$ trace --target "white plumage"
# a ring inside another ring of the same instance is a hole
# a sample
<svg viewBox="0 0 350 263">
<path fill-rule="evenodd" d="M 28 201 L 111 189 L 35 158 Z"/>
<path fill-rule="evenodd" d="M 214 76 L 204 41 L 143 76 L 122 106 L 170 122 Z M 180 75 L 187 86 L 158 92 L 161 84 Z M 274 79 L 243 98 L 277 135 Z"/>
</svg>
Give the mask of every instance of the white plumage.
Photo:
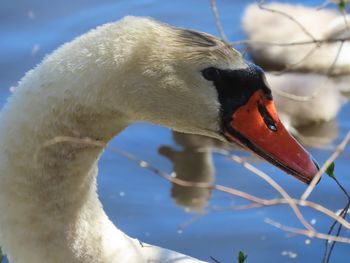
<svg viewBox="0 0 350 263">
<path fill-rule="evenodd" d="M 318 47 L 314 44 L 283 46 L 254 43 L 256 41 L 260 41 L 274 43 L 293 43 L 313 41 L 313 38 L 303 31 L 299 25 L 289 18 L 281 14 L 260 9 L 257 5 L 250 5 L 246 10 L 243 16 L 243 27 L 248 39 L 254 41 L 248 45 L 254 60 L 268 69 L 281 69 L 288 65 L 293 65 L 293 70 L 316 72 L 324 74 L 328 72 L 331 66 L 333 75 L 346 75 L 350 73 L 350 41 L 345 41 L 339 54 L 337 55 L 341 42 L 335 42 L 323 43 Z M 323 40 L 345 38 L 350 38 L 350 32 L 347 25 L 350 20 L 349 16 L 344 17 L 335 11 L 327 10 L 316 10 L 316 8 L 306 7 L 300 4 L 295 5 L 289 4 L 271 3 L 265 7 L 280 11 L 287 14 L 300 23 L 316 40 Z M 334 63 L 336 56 L 339 56 L 335 64 Z"/>
<path fill-rule="evenodd" d="M 104 25 L 62 46 L 35 68 L 27 73 L 4 108 L 0 118 L 0 218 L 0 244 L 12 263 L 113 262 L 201 262 L 193 258 L 162 248 L 141 243 L 118 230 L 108 218 L 103 209 L 96 192 L 97 161 L 103 150 L 99 147 L 71 142 L 61 142 L 41 149 L 46 142 L 58 136 L 67 136 L 92 139 L 107 142 L 132 122 L 147 121 L 166 126 L 182 132 L 201 134 L 223 139 L 219 133 L 219 104 L 216 91 L 212 84 L 202 77 L 200 70 L 208 65 L 229 68 L 242 68 L 247 67 L 239 53 L 232 49 L 210 51 L 196 47 L 188 36 L 180 37 L 181 29 L 177 29 L 146 18 L 127 17 L 119 22 Z"/>
<path fill-rule="evenodd" d="M 300 4 L 269 3 L 266 8 L 287 14 L 291 19 L 279 13 L 264 10 L 255 5 L 249 5 L 243 16 L 243 27 L 248 39 L 252 41 L 248 44 L 249 50 L 253 58 L 254 62 L 262 66 L 267 70 L 279 70 L 290 67 L 289 71 L 277 76 L 272 72 L 268 72 L 266 75 L 271 87 L 280 116 L 286 126 L 292 131 L 297 133 L 296 128 L 306 125 L 329 121 L 335 118 L 345 100 L 340 91 L 350 91 L 349 77 L 350 71 L 350 41 L 345 41 L 338 55 L 340 42 L 323 42 L 318 48 L 316 44 L 294 45 L 287 46 L 274 45 L 273 43 L 285 44 L 311 41 L 313 40 L 295 21 L 299 22 L 316 40 L 324 40 L 344 38 L 350 37 L 350 32 L 347 27 L 348 16 L 344 17 L 335 11 L 327 10 L 317 10 L 311 7 L 306 7 Z M 329 72 L 331 77 L 327 76 Z"/>
<path fill-rule="evenodd" d="M 281 75 L 276 75 L 272 73 L 266 73 L 266 77 L 270 85 L 279 114 L 280 117 L 286 127 L 293 132 L 297 128 L 301 126 L 310 125 L 329 121 L 336 117 L 341 107 L 344 103 L 345 99 L 338 90 L 338 84 L 333 80 L 323 75 L 312 73 L 285 73 Z"/>
</svg>

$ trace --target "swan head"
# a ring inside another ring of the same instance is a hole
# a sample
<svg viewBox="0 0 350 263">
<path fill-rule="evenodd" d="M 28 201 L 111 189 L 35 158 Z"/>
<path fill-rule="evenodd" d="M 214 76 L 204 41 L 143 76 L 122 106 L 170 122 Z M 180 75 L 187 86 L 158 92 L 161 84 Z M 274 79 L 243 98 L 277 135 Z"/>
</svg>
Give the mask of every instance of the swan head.
<svg viewBox="0 0 350 263">
<path fill-rule="evenodd" d="M 304 182 L 309 183 L 318 171 L 317 166 L 309 154 L 287 131 L 279 119 L 274 105 L 271 93 L 266 81 L 264 73 L 261 68 L 244 60 L 239 52 L 226 43 L 208 34 L 190 30 L 172 27 L 150 19 L 143 19 L 127 18 L 130 34 L 133 40 L 138 39 L 130 56 L 129 68 L 124 75 L 128 82 L 124 91 L 123 98 L 131 98 L 120 102 L 125 104 L 126 114 L 133 117 L 133 121 L 147 121 L 169 127 L 180 132 L 204 135 L 235 143 L 253 152 Z"/>
</svg>

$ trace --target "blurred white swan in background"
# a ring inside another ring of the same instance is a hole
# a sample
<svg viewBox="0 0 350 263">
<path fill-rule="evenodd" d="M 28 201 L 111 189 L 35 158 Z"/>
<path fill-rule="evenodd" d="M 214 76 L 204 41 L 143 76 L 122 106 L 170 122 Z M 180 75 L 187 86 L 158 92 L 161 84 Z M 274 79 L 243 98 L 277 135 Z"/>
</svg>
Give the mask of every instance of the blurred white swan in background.
<svg viewBox="0 0 350 263">
<path fill-rule="evenodd" d="M 280 117 L 287 128 L 291 131 L 297 127 L 329 121 L 335 118 L 341 107 L 345 101 L 344 97 L 337 88 L 337 83 L 323 75 L 312 73 L 313 74 L 293 73 L 284 73 L 281 75 L 276 75 L 270 72 L 266 72 L 266 77 L 271 88 Z"/>
<path fill-rule="evenodd" d="M 250 5 L 246 10 L 243 17 L 243 27 L 248 39 L 254 41 L 248 44 L 249 49 L 254 61 L 268 70 L 279 70 L 291 66 L 291 70 L 306 72 L 314 72 L 324 74 L 330 74 L 339 78 L 337 81 L 349 83 L 350 65 L 350 41 L 345 41 L 342 45 L 340 52 L 339 51 L 341 43 L 337 42 L 322 43 L 319 47 L 315 44 L 283 46 L 254 43 L 256 41 L 276 43 L 294 43 L 314 40 L 301 29 L 299 25 L 287 17 L 277 13 L 271 12 L 261 9 L 256 5 Z M 293 4 L 271 3 L 264 6 L 270 9 L 277 10 L 292 16 L 296 21 L 300 22 L 313 37 L 318 40 L 325 40 L 346 38 L 350 38 L 350 31 L 348 26 L 350 23 L 350 16 L 344 16 L 333 10 L 316 10 L 316 8 L 306 7 L 300 4 L 292 5 Z M 350 85 L 340 85 L 340 88 L 345 91 L 350 91 Z"/>
<path fill-rule="evenodd" d="M 323 43 L 318 47 L 314 44 L 284 46 L 274 45 L 268 43 L 294 43 L 308 41 L 312 41 L 309 35 L 302 30 L 300 26 L 291 19 L 278 13 L 262 9 L 255 5 L 249 5 L 243 16 L 243 27 L 248 39 L 252 41 L 248 43 L 248 49 L 254 61 L 268 70 L 280 70 L 288 67 L 288 71 L 281 74 L 270 72 L 266 74 L 272 90 L 278 110 L 285 125 L 296 135 L 300 135 L 298 127 L 322 123 L 334 119 L 346 100 L 339 91 L 350 91 L 350 41 L 345 41 L 338 55 L 340 42 Z M 307 31 L 317 40 L 324 40 L 344 38 L 350 38 L 350 33 L 346 25 L 350 22 L 349 16 L 343 16 L 335 11 L 327 10 L 318 10 L 298 4 L 271 3 L 263 6 L 269 9 L 280 11 L 290 16 L 304 26 Z M 332 76 L 326 76 L 329 72 Z"/>
<path fill-rule="evenodd" d="M 145 18 L 128 17 L 118 22 L 107 24 L 89 32 L 64 45 L 45 58 L 43 62 L 24 76 L 0 115 L 0 245 L 12 263 L 79 263 L 94 262 L 109 263 L 124 262 L 139 263 L 156 262 L 163 263 L 196 262 L 200 261 L 180 253 L 143 243 L 126 235 L 110 221 L 103 208 L 96 191 L 97 162 L 103 150 L 101 144 L 89 144 L 86 139 L 106 143 L 134 121 L 146 121 L 169 127 L 180 132 L 204 135 L 226 141 L 235 142 L 259 155 L 305 183 L 309 183 L 318 171 L 317 164 L 295 139 L 289 135 L 280 121 L 275 110 L 270 90 L 266 85 L 263 72 L 259 67 L 245 62 L 240 54 L 225 43 L 207 34 L 173 27 Z M 75 137 L 81 140 L 56 140 Z"/>
</svg>

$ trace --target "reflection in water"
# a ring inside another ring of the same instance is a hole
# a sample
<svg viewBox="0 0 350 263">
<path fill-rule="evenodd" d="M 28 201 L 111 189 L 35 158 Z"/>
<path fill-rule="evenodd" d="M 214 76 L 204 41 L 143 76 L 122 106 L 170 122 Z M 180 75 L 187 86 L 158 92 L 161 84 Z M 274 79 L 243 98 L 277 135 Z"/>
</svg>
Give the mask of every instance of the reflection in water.
<svg viewBox="0 0 350 263">
<path fill-rule="evenodd" d="M 328 122 L 324 122 L 306 126 L 298 127 L 296 135 L 301 142 L 303 144 L 310 147 L 319 148 L 327 148 L 332 146 L 333 141 L 337 138 L 338 134 L 338 128 L 337 121 L 334 119 Z"/>
<path fill-rule="evenodd" d="M 173 169 L 177 178 L 187 181 L 194 182 L 200 182 L 211 183 L 214 179 L 214 169 L 211 151 L 211 147 L 224 147 L 223 143 L 213 139 L 202 136 L 185 134 L 176 132 L 173 131 L 173 135 L 174 141 L 182 147 L 181 151 L 168 146 L 161 146 L 159 149 L 159 153 L 169 159 L 173 164 Z M 202 211 L 206 206 L 210 197 L 211 193 L 209 189 L 194 187 L 186 187 L 172 184 L 171 194 L 176 203 L 179 205 L 195 211 Z"/>
<path fill-rule="evenodd" d="M 173 136 L 174 140 L 182 149 L 178 150 L 173 147 L 163 145 L 159 149 L 159 153 L 170 160 L 173 164 L 173 169 L 177 178 L 187 181 L 196 182 L 212 183 L 214 180 L 215 168 L 214 170 L 211 148 L 227 148 L 232 146 L 211 138 L 196 135 L 180 133 L 173 131 Z M 331 146 L 332 142 L 337 138 L 338 132 L 337 122 L 333 119 L 332 121 L 315 124 L 302 127 L 299 127 L 296 134 L 298 138 L 304 145 L 317 148 L 325 148 Z M 208 189 L 195 187 L 186 187 L 175 184 L 172 184 L 171 195 L 178 205 L 194 211 L 202 211 L 207 205 L 212 192 Z M 256 160 L 254 157 L 249 161 Z"/>
</svg>

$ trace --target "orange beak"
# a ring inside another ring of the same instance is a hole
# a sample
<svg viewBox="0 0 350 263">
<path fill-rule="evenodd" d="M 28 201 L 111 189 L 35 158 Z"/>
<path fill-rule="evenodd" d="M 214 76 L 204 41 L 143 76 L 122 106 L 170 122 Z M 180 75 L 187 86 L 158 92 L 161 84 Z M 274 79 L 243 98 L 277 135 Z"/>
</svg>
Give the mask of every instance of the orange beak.
<svg viewBox="0 0 350 263">
<path fill-rule="evenodd" d="M 266 96 L 262 90 L 256 90 L 245 104 L 239 107 L 231 116 L 230 123 L 224 125 L 224 135 L 230 141 L 235 142 L 244 147 L 252 151 L 273 164 L 302 181 L 309 184 L 318 171 L 318 166 L 311 156 L 288 132 L 279 119 L 272 99 Z"/>
</svg>

